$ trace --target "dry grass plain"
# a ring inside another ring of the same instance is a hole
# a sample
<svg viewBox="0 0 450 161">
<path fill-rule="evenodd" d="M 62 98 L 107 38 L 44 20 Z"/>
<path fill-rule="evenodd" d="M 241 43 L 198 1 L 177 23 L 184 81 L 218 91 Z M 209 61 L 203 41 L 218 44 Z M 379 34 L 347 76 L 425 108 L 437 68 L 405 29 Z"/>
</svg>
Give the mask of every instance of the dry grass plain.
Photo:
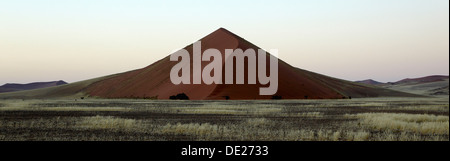
<svg viewBox="0 0 450 161">
<path fill-rule="evenodd" d="M 57 100 L 0 100 L 0 140 L 6 141 L 13 140 L 85 141 L 92 140 L 123 141 L 152 141 L 179 140 L 236 141 L 247 140 L 266 141 L 395 141 L 449 141 L 449 99 L 445 98 L 377 98 L 330 100 L 290 100 L 206 101 L 172 101 L 132 99 L 111 99 Z"/>
</svg>

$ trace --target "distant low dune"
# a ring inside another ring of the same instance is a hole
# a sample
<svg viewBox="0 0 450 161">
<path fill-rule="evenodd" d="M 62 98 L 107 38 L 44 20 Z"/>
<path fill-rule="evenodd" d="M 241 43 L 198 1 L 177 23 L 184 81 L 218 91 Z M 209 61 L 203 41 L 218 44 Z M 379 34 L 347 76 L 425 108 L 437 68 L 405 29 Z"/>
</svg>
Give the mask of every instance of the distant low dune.
<svg viewBox="0 0 450 161">
<path fill-rule="evenodd" d="M 29 90 L 43 88 L 57 86 L 67 84 L 65 81 L 59 80 L 61 81 L 43 82 L 39 82 L 24 84 L 9 83 L 2 86 L 0 86 L 0 93 L 8 92 L 12 92 L 25 90 Z"/>
<path fill-rule="evenodd" d="M 382 87 L 389 89 L 405 92 L 416 94 L 425 95 L 437 96 L 442 95 L 449 95 L 449 81 L 448 76 L 440 76 L 438 77 L 423 77 L 427 79 L 423 79 L 418 78 L 414 79 L 405 79 L 401 81 L 394 83 L 390 83 L 382 85 Z"/>
<path fill-rule="evenodd" d="M 370 79 L 365 79 L 367 80 L 356 81 L 354 82 L 360 83 L 372 85 L 379 85 L 384 83 L 380 82 Z"/>
</svg>

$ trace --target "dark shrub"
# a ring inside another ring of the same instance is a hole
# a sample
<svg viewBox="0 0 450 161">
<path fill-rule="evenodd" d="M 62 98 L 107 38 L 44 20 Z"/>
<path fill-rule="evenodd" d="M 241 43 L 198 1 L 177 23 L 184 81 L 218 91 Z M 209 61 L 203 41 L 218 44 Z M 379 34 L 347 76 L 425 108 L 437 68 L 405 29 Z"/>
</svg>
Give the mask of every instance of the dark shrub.
<svg viewBox="0 0 450 161">
<path fill-rule="evenodd" d="M 176 97 L 181 100 L 189 100 L 189 97 L 184 93 L 180 93 L 182 94 L 177 94 L 177 96 Z"/>
<path fill-rule="evenodd" d="M 170 96 L 169 99 L 176 100 L 189 100 L 189 98 L 185 93 L 182 93 L 178 94 L 176 96 L 174 95 Z"/>
</svg>

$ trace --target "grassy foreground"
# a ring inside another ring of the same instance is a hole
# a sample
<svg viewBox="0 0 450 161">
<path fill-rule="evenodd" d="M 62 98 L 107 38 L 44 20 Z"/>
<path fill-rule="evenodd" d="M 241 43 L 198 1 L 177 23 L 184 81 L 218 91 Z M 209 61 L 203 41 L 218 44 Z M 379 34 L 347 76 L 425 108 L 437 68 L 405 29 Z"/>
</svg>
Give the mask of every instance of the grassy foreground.
<svg viewBox="0 0 450 161">
<path fill-rule="evenodd" d="M 449 141 L 449 102 L 447 98 L 383 98 L 332 100 L 284 100 L 246 101 L 171 101 L 149 100 L 110 99 L 60 100 L 0 100 L 0 140 L 169 140 L 220 140 L 230 141 L 249 140 L 321 141 L 329 140 L 338 141 Z"/>
</svg>

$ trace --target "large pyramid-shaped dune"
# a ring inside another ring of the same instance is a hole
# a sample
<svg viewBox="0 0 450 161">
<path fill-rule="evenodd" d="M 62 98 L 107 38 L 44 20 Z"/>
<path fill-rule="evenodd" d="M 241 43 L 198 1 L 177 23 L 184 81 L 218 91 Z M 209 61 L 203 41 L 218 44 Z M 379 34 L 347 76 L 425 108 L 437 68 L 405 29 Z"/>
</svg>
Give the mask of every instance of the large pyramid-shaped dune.
<svg viewBox="0 0 450 161">
<path fill-rule="evenodd" d="M 170 62 L 169 56 L 145 68 L 121 74 L 117 76 L 94 83 L 86 90 L 90 95 L 111 98 L 136 97 L 151 97 L 158 96 L 158 99 L 168 99 L 171 95 L 175 95 L 179 93 L 186 93 L 192 99 L 224 99 L 226 95 L 231 99 L 270 99 L 272 96 L 259 95 L 259 89 L 262 85 L 258 84 L 244 84 L 240 85 L 236 84 L 214 84 L 210 85 L 202 84 L 197 85 L 191 84 L 186 84 L 174 85 L 170 80 L 170 70 L 178 62 Z M 400 95 L 402 94 L 373 87 L 369 87 L 308 72 L 291 66 L 279 59 L 279 81 L 278 90 L 275 95 L 280 96 L 284 99 L 325 98 L 364 97 L 387 96 Z M 260 48 L 225 29 L 220 28 L 200 40 L 202 44 L 202 52 L 209 48 L 214 48 L 219 50 L 223 54 L 226 49 L 235 49 L 239 48 L 245 50 L 251 48 L 256 50 Z M 184 48 L 189 51 L 192 57 L 193 44 Z M 209 63 L 202 63 L 202 68 L 208 64 Z M 192 69 L 192 58 L 191 60 L 191 71 Z M 244 81 L 247 83 L 247 77 Z M 247 63 L 244 67 L 247 68 Z"/>
<path fill-rule="evenodd" d="M 225 99 L 226 95 L 230 99 L 271 99 L 272 95 L 259 95 L 259 87 L 268 87 L 258 84 L 247 84 L 247 76 L 245 79 L 245 84 L 186 84 L 174 85 L 170 79 L 170 72 L 173 66 L 179 62 L 171 61 L 169 56 L 168 56 L 144 68 L 127 72 L 85 81 L 70 84 L 52 88 L 42 92 L 36 91 L 31 95 L 35 97 L 58 96 L 69 96 L 73 94 L 80 93 L 90 96 L 105 98 L 149 98 L 168 99 L 172 95 L 184 93 L 191 99 L 197 100 L 220 99 Z M 278 90 L 275 95 L 280 96 L 284 99 L 338 99 L 351 97 L 355 98 L 362 97 L 416 96 L 414 95 L 395 91 L 333 78 L 293 67 L 281 60 L 278 60 Z M 241 49 L 245 50 L 251 48 L 256 50 L 260 48 L 225 29 L 221 28 L 201 39 L 200 38 L 202 54 L 205 49 L 213 48 L 218 49 L 223 54 L 226 49 Z M 193 46 L 192 44 L 184 48 L 191 54 L 191 71 L 192 69 L 192 56 Z M 202 62 L 202 68 L 206 66 L 209 62 Z M 245 64 L 245 73 L 247 73 L 247 64 Z M 265 59 L 268 60 L 268 52 Z M 191 73 L 191 83 L 192 81 L 192 70 Z M 268 69 L 269 63 L 266 63 Z"/>
</svg>

